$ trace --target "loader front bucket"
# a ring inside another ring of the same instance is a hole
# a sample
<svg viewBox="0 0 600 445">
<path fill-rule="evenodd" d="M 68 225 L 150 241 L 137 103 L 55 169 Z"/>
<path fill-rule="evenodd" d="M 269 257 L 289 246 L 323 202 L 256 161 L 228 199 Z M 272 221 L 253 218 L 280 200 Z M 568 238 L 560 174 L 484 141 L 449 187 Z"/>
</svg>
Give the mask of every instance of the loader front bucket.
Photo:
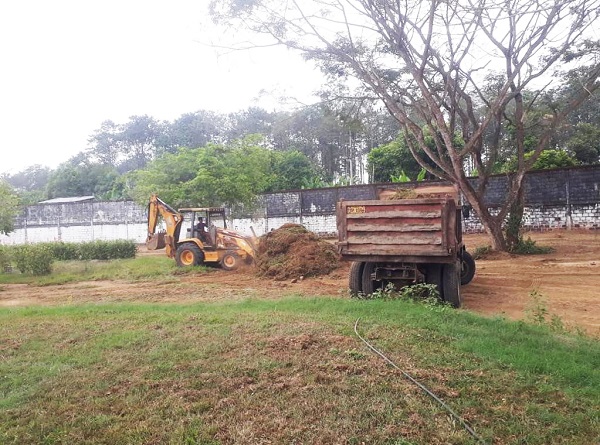
<svg viewBox="0 0 600 445">
<path fill-rule="evenodd" d="M 146 242 L 146 246 L 148 250 L 156 250 L 165 248 L 166 245 L 165 240 L 165 235 L 164 231 L 159 233 L 153 234 L 148 235 L 147 241 Z"/>
</svg>

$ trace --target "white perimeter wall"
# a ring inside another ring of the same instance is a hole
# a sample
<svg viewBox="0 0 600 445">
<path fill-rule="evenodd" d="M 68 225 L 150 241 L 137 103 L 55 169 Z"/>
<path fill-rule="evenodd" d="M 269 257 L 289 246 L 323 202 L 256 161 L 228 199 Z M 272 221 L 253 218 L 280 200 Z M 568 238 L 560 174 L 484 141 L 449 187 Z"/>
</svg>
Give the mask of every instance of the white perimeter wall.
<svg viewBox="0 0 600 445">
<path fill-rule="evenodd" d="M 68 242 L 86 242 L 98 240 L 114 240 L 123 239 L 132 240 L 137 243 L 144 243 L 146 239 L 147 225 L 140 223 L 105 224 L 95 223 L 96 224 L 55 226 L 42 226 L 19 228 L 8 236 L 0 235 L 0 244 L 18 244 L 59 241 Z M 524 208 L 524 228 L 530 230 L 544 230 L 560 228 L 577 228 L 600 229 L 600 204 L 595 205 L 571 206 L 570 214 L 567 206 L 528 207 Z M 245 235 L 251 236 L 255 234 L 260 236 L 287 223 L 302 224 L 309 230 L 320 235 L 337 236 L 336 215 L 318 215 L 316 216 L 235 219 L 229 222 L 229 227 Z M 472 216 L 464 221 L 463 228 L 465 232 L 473 233 L 482 232 L 483 228 L 477 216 Z"/>
</svg>

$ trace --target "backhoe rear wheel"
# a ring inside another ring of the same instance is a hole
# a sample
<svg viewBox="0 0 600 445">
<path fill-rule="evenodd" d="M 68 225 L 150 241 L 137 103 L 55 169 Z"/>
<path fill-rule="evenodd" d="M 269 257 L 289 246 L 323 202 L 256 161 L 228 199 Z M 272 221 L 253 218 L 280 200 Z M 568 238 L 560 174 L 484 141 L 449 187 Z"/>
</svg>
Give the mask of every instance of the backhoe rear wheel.
<svg viewBox="0 0 600 445">
<path fill-rule="evenodd" d="M 225 270 L 231 271 L 236 270 L 239 266 L 241 262 L 241 258 L 237 253 L 233 252 L 226 252 L 223 256 L 220 262 L 221 267 Z"/>
<path fill-rule="evenodd" d="M 204 261 L 204 255 L 201 249 L 196 245 L 192 243 L 185 243 L 177 247 L 176 256 L 176 262 L 179 267 L 183 267 L 196 266 L 201 265 Z"/>
</svg>

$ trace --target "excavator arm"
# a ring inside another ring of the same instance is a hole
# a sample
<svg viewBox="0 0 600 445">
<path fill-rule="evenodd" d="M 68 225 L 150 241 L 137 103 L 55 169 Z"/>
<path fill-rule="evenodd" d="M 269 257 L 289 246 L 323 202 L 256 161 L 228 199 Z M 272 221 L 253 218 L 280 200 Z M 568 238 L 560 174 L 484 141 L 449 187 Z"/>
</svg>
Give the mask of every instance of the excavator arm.
<svg viewBox="0 0 600 445">
<path fill-rule="evenodd" d="M 183 220 L 183 215 L 164 202 L 154 193 L 150 199 L 148 206 L 148 231 L 146 243 L 148 250 L 154 250 L 161 249 L 166 247 L 166 252 L 167 256 L 173 258 L 175 255 L 177 242 L 179 238 L 179 234 Z M 160 215 L 166 224 L 166 232 L 162 232 L 156 233 L 156 228 Z"/>
</svg>

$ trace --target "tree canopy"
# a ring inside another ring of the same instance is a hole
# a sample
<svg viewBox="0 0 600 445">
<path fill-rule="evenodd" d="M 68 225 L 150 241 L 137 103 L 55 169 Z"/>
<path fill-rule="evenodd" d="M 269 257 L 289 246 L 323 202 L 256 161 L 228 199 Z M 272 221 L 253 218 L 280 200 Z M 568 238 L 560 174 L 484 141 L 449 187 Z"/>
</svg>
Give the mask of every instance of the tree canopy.
<svg viewBox="0 0 600 445">
<path fill-rule="evenodd" d="M 239 205 L 251 207 L 260 193 L 288 188 L 299 188 L 304 181 L 316 175 L 316 171 L 306 156 L 298 152 L 274 152 L 261 146 L 263 139 L 260 135 L 251 135 L 227 144 L 208 144 L 204 147 L 196 148 L 181 148 L 175 153 L 166 153 L 148 164 L 146 168 L 135 172 L 132 177 L 134 184 L 132 195 L 140 203 L 146 202 L 152 193 L 156 193 L 164 200 L 175 207 L 196 206 L 222 206 L 235 207 Z"/>
<path fill-rule="evenodd" d="M 457 184 L 478 214 L 495 247 L 504 250 L 507 246 L 502 227 L 506 217 L 523 195 L 523 179 L 572 112 L 581 106 L 600 85 L 600 46 L 590 31 L 600 12 L 599 0 L 537 0 L 444 2 L 437 0 L 407 0 L 400 2 L 368 0 L 314 0 L 282 2 L 275 0 L 212 0 L 210 6 L 213 19 L 219 24 L 253 32 L 257 40 L 256 45 L 279 44 L 296 50 L 319 65 L 331 80 L 347 81 L 352 77 L 360 82 L 356 96 L 381 101 L 404 132 L 412 155 L 420 165 L 432 174 Z M 505 203 L 497 212 L 490 212 L 483 200 L 489 177 L 508 138 L 517 159 L 517 168 L 511 176 Z M 570 71 L 572 89 L 561 103 L 549 102 L 547 92 L 565 87 L 555 70 L 575 61 L 578 69 Z M 479 181 L 475 184 L 468 181 L 465 165 L 470 164 L 479 172 Z M 548 113 L 530 114 L 529 110 L 542 103 Z M 426 129 L 433 138 L 433 149 L 425 139 Z M 456 146 L 453 141 L 458 133 L 465 145 Z M 536 134 L 531 146 L 526 147 L 527 137 Z M 238 48 L 249 48 L 244 42 Z M 433 167 L 423 156 L 433 161 Z"/>
<path fill-rule="evenodd" d="M 10 185 L 4 179 L 0 179 L 0 233 L 6 235 L 14 231 L 14 221 L 19 211 L 19 197 Z"/>
</svg>

